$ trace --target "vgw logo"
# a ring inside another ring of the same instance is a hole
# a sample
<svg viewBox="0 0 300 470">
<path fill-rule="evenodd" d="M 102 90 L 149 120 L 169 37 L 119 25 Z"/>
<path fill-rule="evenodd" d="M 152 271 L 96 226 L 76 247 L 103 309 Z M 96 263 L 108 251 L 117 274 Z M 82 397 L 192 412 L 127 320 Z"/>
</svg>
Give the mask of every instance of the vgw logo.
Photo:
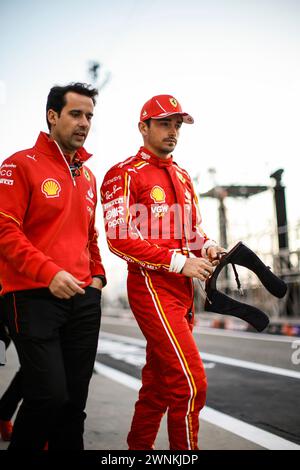
<svg viewBox="0 0 300 470">
<path fill-rule="evenodd" d="M 300 340 L 294 340 L 292 344 L 292 349 L 294 349 L 296 350 L 292 353 L 291 360 L 294 366 L 295 365 L 299 365 L 300 363 Z"/>
</svg>

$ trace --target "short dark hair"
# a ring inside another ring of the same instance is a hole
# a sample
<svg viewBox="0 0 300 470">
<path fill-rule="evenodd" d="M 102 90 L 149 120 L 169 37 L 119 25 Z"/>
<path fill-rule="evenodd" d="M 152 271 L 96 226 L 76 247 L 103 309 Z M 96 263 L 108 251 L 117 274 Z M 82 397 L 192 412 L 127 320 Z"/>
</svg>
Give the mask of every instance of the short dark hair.
<svg viewBox="0 0 300 470">
<path fill-rule="evenodd" d="M 75 82 L 77 83 L 71 83 L 65 86 L 55 86 L 51 88 L 47 98 L 46 111 L 46 116 L 47 124 L 50 131 L 51 127 L 47 114 L 49 109 L 52 109 L 57 112 L 59 116 L 62 110 L 66 103 L 65 95 L 69 92 L 74 92 L 78 94 L 86 96 L 92 99 L 94 106 L 96 103 L 96 99 L 95 99 L 98 94 L 98 90 L 90 85 L 85 83 Z"/>
<path fill-rule="evenodd" d="M 149 128 L 150 128 L 151 120 L 151 118 L 149 118 L 143 121 L 147 126 Z"/>
</svg>

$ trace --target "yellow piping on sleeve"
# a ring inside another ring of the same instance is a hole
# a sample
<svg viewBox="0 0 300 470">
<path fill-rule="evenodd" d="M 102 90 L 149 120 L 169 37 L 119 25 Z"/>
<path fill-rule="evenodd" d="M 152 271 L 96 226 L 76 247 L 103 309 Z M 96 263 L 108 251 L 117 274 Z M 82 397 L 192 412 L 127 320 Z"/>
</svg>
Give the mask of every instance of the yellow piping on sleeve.
<svg viewBox="0 0 300 470">
<path fill-rule="evenodd" d="M 15 222 L 20 226 L 21 226 L 21 224 L 17 219 L 12 216 L 5 213 L 1 211 L 0 210 L 0 214 L 7 218 L 9 218 L 13 220 Z"/>
<path fill-rule="evenodd" d="M 136 258 L 120 251 L 113 247 L 109 240 L 107 240 L 109 246 L 111 250 L 117 254 L 127 257 L 140 264 L 146 264 L 157 267 L 161 267 L 159 266 L 165 267 L 169 269 L 170 265 L 164 264 L 157 264 L 146 261 L 143 261 Z"/>
</svg>

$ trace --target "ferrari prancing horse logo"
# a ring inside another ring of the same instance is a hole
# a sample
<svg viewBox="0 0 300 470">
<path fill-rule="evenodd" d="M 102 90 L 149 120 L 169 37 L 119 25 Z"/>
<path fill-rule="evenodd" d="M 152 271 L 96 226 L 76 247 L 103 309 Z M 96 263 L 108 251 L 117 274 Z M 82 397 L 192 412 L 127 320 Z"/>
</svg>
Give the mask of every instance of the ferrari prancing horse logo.
<svg viewBox="0 0 300 470">
<path fill-rule="evenodd" d="M 87 169 L 85 168 L 83 168 L 83 171 L 85 176 L 88 181 L 92 180 L 91 179 L 90 175 Z"/>
</svg>

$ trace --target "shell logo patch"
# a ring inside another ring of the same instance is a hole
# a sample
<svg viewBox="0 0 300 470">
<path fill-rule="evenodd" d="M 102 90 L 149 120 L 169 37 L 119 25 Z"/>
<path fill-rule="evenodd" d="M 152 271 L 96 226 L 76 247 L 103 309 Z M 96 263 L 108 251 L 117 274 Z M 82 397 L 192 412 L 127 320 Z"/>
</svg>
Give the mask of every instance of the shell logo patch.
<svg viewBox="0 0 300 470">
<path fill-rule="evenodd" d="M 41 190 L 44 195 L 48 198 L 52 198 L 59 197 L 60 191 L 61 191 L 61 187 L 58 181 L 54 179 L 50 178 L 44 180 L 41 186 Z"/>
<path fill-rule="evenodd" d="M 166 199 L 165 191 L 159 186 L 154 186 L 151 190 L 150 195 L 151 199 L 156 203 L 165 203 L 165 197 Z"/>
<path fill-rule="evenodd" d="M 87 169 L 85 167 L 83 170 L 85 176 L 88 181 L 92 180 L 91 179 L 90 175 Z"/>
<path fill-rule="evenodd" d="M 175 109 L 177 106 L 177 100 L 174 98 L 170 98 L 170 102 Z"/>
</svg>

